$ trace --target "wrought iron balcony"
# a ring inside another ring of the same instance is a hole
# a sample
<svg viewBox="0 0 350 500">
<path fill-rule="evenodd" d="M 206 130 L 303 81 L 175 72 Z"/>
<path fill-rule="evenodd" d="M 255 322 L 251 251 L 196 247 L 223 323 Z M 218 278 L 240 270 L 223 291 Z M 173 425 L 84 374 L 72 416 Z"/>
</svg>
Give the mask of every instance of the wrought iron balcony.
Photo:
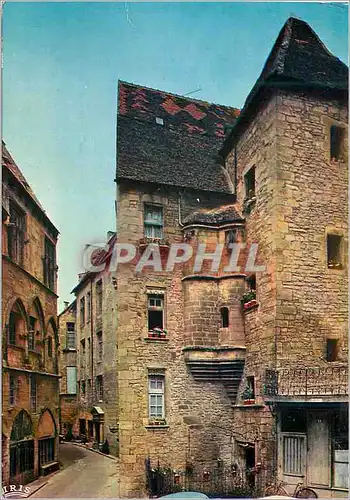
<svg viewBox="0 0 350 500">
<path fill-rule="evenodd" d="M 339 398 L 347 397 L 348 393 L 348 368 L 346 364 L 337 366 L 304 368 L 293 368 L 273 370 L 267 370 L 265 379 L 264 392 L 265 396 L 276 398 L 294 398 L 298 399 L 305 398 L 324 398 L 335 397 Z"/>
</svg>

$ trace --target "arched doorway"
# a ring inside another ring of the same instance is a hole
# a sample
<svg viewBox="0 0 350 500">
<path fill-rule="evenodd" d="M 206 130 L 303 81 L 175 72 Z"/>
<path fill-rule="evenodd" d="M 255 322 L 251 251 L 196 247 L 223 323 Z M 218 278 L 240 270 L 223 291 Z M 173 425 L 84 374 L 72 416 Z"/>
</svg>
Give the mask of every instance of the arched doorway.
<svg viewBox="0 0 350 500">
<path fill-rule="evenodd" d="M 28 414 L 23 410 L 19 412 L 14 421 L 10 438 L 10 482 L 13 483 L 26 484 L 34 479 L 34 444 L 32 423 Z"/>
<path fill-rule="evenodd" d="M 56 468 L 52 466 L 56 463 L 56 458 L 57 454 L 56 449 L 57 445 L 56 440 L 57 442 L 56 435 L 57 435 L 55 422 L 50 411 L 46 410 L 42 415 L 40 419 L 37 432 L 38 444 L 38 458 L 39 470 L 41 474 L 45 474 L 48 470 L 52 471 Z"/>
</svg>

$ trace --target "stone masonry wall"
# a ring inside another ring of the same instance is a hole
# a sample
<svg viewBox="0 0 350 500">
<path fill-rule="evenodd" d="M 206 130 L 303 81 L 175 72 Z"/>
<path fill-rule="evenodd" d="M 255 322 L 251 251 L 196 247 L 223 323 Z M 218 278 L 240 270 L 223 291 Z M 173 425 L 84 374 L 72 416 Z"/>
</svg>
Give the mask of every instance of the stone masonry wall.
<svg viewBox="0 0 350 500">
<path fill-rule="evenodd" d="M 123 264 L 118 267 L 118 335 L 118 373 L 120 464 L 120 496 L 136 497 L 145 494 L 145 458 L 150 457 L 152 464 L 156 466 L 158 459 L 161 466 L 169 465 L 174 469 L 184 470 L 187 459 L 193 461 L 196 471 L 202 470 L 204 466 L 212 466 L 221 457 L 226 463 L 231 460 L 232 450 L 230 439 L 232 422 L 231 417 L 230 402 L 221 384 L 205 382 L 201 383 L 195 382 L 185 364 L 182 350 L 188 337 L 185 333 L 183 312 L 184 306 L 184 293 L 192 294 L 192 290 L 185 292 L 180 265 L 172 273 L 157 272 L 150 268 L 136 275 L 132 266 Z M 178 193 L 175 189 L 165 188 L 133 187 L 121 184 L 118 193 L 118 243 L 128 242 L 138 245 L 144 235 L 143 222 L 143 203 L 162 204 L 164 212 L 164 238 L 172 243 L 184 241 L 179 221 Z M 147 290 L 155 289 L 164 290 L 165 308 L 165 326 L 169 333 L 166 340 L 148 339 L 147 316 Z M 165 377 L 165 406 L 166 426 L 151 426 L 148 417 L 148 373 L 161 372 Z M 207 307 L 212 307 L 215 301 L 208 298 L 213 287 L 211 282 L 201 282 L 203 302 L 209 301 Z M 196 207 L 196 199 L 201 197 L 201 193 L 186 194 L 193 202 L 189 210 L 183 199 L 181 209 L 184 216 Z M 218 195 L 212 195 L 211 204 L 216 207 Z M 200 424 L 193 428 L 186 424 L 192 420 Z M 216 319 L 212 326 L 218 332 L 219 323 Z M 210 340 L 202 337 L 200 341 L 207 344 Z M 198 287 L 194 285 L 193 295 L 197 295 Z M 213 333 L 217 340 L 218 333 Z"/>
</svg>

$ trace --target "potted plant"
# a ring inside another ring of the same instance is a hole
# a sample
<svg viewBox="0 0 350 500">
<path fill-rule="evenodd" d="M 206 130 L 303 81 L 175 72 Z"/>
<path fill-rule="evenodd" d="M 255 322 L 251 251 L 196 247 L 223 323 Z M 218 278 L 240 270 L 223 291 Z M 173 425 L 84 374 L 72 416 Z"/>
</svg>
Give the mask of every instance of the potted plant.
<svg viewBox="0 0 350 500">
<path fill-rule="evenodd" d="M 244 294 L 241 299 L 241 303 L 243 307 L 244 310 L 248 309 L 256 305 L 257 305 L 256 296 L 256 291 L 254 290 L 250 290 Z"/>
<path fill-rule="evenodd" d="M 157 327 L 153 328 L 155 329 L 149 331 L 148 334 L 149 338 L 165 339 L 167 335 L 167 330 L 163 328 Z"/>
<path fill-rule="evenodd" d="M 150 425 L 154 425 L 158 426 L 162 425 L 166 425 L 166 420 L 164 418 L 152 417 L 149 422 Z"/>
<path fill-rule="evenodd" d="M 243 404 L 246 405 L 253 404 L 255 403 L 254 394 L 254 390 L 252 386 L 251 385 L 247 385 L 243 392 L 242 396 L 243 398 Z"/>
</svg>

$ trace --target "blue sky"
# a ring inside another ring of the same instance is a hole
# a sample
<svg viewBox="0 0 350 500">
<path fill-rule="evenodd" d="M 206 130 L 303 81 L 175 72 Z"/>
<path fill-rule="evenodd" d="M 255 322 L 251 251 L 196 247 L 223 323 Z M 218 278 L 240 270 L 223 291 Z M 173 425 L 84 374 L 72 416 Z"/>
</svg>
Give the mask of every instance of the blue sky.
<svg viewBox="0 0 350 500">
<path fill-rule="evenodd" d="M 60 231 L 58 250 L 60 304 L 73 298 L 69 293 L 77 281 L 77 273 L 82 271 L 81 256 L 85 243 L 104 241 L 107 230 L 115 230 L 115 183 L 117 79 L 124 80 L 180 94 L 184 94 L 200 88 L 192 97 L 240 108 L 259 74 L 280 29 L 290 15 L 304 19 L 313 27 L 331 52 L 347 63 L 348 59 L 347 6 L 312 3 L 123 3 L 5 3 L 3 15 L 3 139 L 52 220 Z"/>
</svg>

